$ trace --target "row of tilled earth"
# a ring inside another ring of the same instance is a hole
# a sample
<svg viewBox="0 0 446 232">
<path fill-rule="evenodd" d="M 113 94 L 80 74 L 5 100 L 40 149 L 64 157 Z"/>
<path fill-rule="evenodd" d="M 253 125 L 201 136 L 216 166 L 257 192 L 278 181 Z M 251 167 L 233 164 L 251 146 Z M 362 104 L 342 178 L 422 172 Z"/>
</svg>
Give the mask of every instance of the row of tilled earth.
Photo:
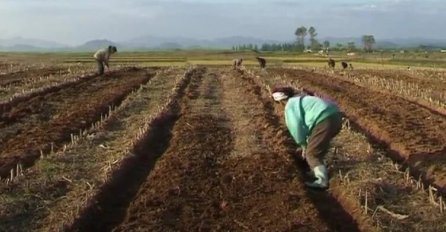
<svg viewBox="0 0 446 232">
<path fill-rule="evenodd" d="M 417 72 L 398 70 L 374 70 L 366 69 L 364 70 L 357 70 L 345 72 L 334 72 L 337 77 L 347 81 L 350 81 L 356 85 L 359 85 L 376 91 L 389 93 L 393 95 L 397 95 L 404 98 L 417 103 L 424 107 L 426 107 L 443 114 L 446 115 L 445 103 L 446 91 L 446 86 L 445 71 L 430 71 L 426 70 Z"/>
<path fill-rule="evenodd" d="M 14 85 L 22 85 L 27 82 L 31 82 L 36 80 L 36 79 L 48 77 L 52 75 L 57 76 L 63 75 L 68 73 L 68 70 L 66 69 L 54 67 L 46 67 L 48 68 L 34 69 L 23 71 L 24 70 L 0 75 L 0 87 L 2 87 Z"/>
<path fill-rule="evenodd" d="M 129 155 L 129 150 L 138 139 L 151 116 L 157 112 L 169 98 L 169 94 L 174 87 L 178 77 L 184 76 L 184 69 L 154 68 L 147 69 L 126 69 L 109 73 L 104 77 L 94 77 L 71 84 L 63 89 L 50 92 L 42 92 L 39 99 L 46 98 L 60 108 L 52 108 L 59 110 L 47 111 L 46 107 L 40 110 L 49 114 L 76 115 L 80 118 L 71 118 L 74 122 L 67 121 L 68 126 L 82 125 L 75 130 L 85 129 L 82 134 L 74 136 L 77 140 L 71 141 L 69 133 L 67 139 L 60 140 L 60 144 L 53 144 L 53 152 L 41 152 L 46 156 L 42 159 L 38 159 L 35 165 L 16 176 L 8 184 L 2 183 L 0 190 L 0 231 L 35 230 L 51 231 L 60 229 L 72 219 L 89 199 L 91 194 L 107 182 L 111 173 L 120 161 Z M 29 134 L 28 140 L 45 141 L 47 134 Z M 62 131 L 60 127 L 46 127 L 51 134 L 55 131 Z M 83 124 L 74 124 L 80 120 L 84 120 Z M 64 99 L 71 104 L 63 105 Z M 17 126 L 27 127 L 16 122 Z M 8 150 L 1 150 L 7 154 Z"/>
<path fill-rule="evenodd" d="M 128 69 L 113 72 L 105 77 L 99 76 L 93 76 L 70 84 L 61 88 L 55 88 L 50 91 L 44 91 L 36 94 L 25 101 L 17 102 L 1 112 L 0 119 L 0 144 L 2 148 L 0 152 L 0 177 L 6 178 L 10 174 L 10 170 L 20 164 L 25 168 L 31 166 L 38 157 L 43 153 L 58 149 L 71 140 L 73 136 L 90 127 L 94 123 L 101 119 L 101 117 L 109 112 L 111 106 L 117 106 L 131 92 L 154 76 L 154 72 L 149 70 Z"/>
<path fill-rule="evenodd" d="M 326 192 L 310 191 L 303 186 L 303 162 L 297 158 L 296 149 L 282 124 L 283 120 L 277 110 L 283 110 L 272 102 L 266 89 L 252 76 L 239 74 L 228 69 L 199 67 L 186 74 L 185 83 L 177 88 L 173 103 L 167 106 L 173 109 L 160 116 L 146 129 L 150 132 L 136 146 L 129 135 L 127 142 L 123 142 L 126 128 L 145 127 L 144 120 L 138 121 L 136 115 L 153 112 L 153 108 L 164 104 L 161 96 L 172 86 L 173 81 L 163 82 L 159 75 L 148 75 L 140 70 L 128 70 L 115 78 L 124 80 L 133 76 L 146 86 L 138 91 L 143 95 L 148 93 L 145 89 L 158 92 L 145 100 L 155 102 L 148 111 L 139 97 L 125 100 L 127 108 L 122 111 L 122 118 L 132 119 L 125 122 L 113 119 L 94 134 L 112 132 L 117 134 L 104 143 L 104 135 L 94 143 L 94 149 L 86 150 L 96 155 L 101 152 L 98 146 L 108 150 L 120 147 L 133 148 L 130 157 L 131 161 L 110 170 L 114 177 L 106 181 L 93 182 L 81 173 L 61 175 L 64 192 L 79 188 L 77 182 L 86 182 L 89 190 L 70 195 L 50 196 L 55 202 L 45 206 L 48 210 L 40 214 L 39 221 L 33 219 L 33 211 L 29 210 L 27 217 L 19 213 L 0 224 L 8 225 L 10 229 L 23 228 L 36 228 L 41 230 L 63 228 L 70 231 L 109 230 L 126 231 L 147 230 L 154 231 L 177 230 L 235 230 L 250 231 L 254 230 L 291 231 L 366 231 L 390 228 L 396 231 L 409 224 L 418 229 L 441 228 L 442 215 L 429 216 L 431 223 L 437 223 L 436 227 L 426 227 L 426 219 L 421 226 L 413 226 L 415 217 L 411 214 L 412 225 L 395 213 L 384 220 L 379 211 L 370 216 L 362 212 L 363 195 L 355 196 L 345 189 L 352 186 L 345 185 L 331 172 L 333 190 Z M 340 80 L 328 80 L 328 76 L 310 74 L 300 70 L 269 70 L 262 80 L 272 86 L 275 81 L 296 81 L 314 92 L 327 95 L 339 102 L 339 93 L 347 94 L 352 86 L 345 87 Z M 353 152 L 355 148 L 342 142 L 355 136 L 344 129 L 331 156 L 343 157 L 331 162 L 353 162 L 348 152 Z M 411 199 L 423 195 L 422 191 L 409 191 L 414 187 L 407 183 L 405 190 L 391 194 Z M 85 198 L 86 204 L 81 204 L 74 213 L 72 207 L 63 207 L 67 199 L 76 197 Z M 368 167 L 376 162 L 385 168 L 383 163 L 373 160 L 374 155 L 366 153 L 371 157 L 355 157 Z M 388 177 L 388 172 L 379 174 L 376 178 L 388 178 L 397 182 L 405 176 L 399 173 Z M 76 156 L 86 151 L 78 145 L 73 148 L 70 158 L 77 163 Z M 363 89 L 363 96 L 373 102 L 375 93 Z M 98 119 L 87 113 L 85 118 L 90 125 Z M 352 106 L 365 111 L 372 105 L 356 104 Z M 345 109 L 345 103 L 341 102 L 341 107 L 354 122 L 358 120 Z M 394 202 L 401 209 L 409 209 L 407 202 Z M 25 218 L 22 222 L 28 227 L 19 227 L 13 222 Z M 321 88 L 324 83 L 332 85 L 331 92 Z M 390 139 L 378 142 L 391 146 L 395 141 Z M 65 219 L 61 226 L 55 214 L 62 215 Z M 60 187 L 56 184 L 53 188 L 41 189 L 42 193 Z M 432 207 L 425 205 L 425 212 L 432 214 Z M 87 87 L 83 86 L 75 96 L 81 95 Z M 368 141 L 362 140 L 362 147 L 371 146 Z M 131 110 L 136 105 L 131 102 L 139 102 L 137 112 Z M 64 142 L 62 141 L 52 149 L 58 150 Z M 37 204 L 34 212 L 45 208 Z M 98 79 L 90 85 L 96 85 L 104 79 Z M 372 118 L 370 122 L 379 122 L 381 118 Z M 375 225 L 376 218 L 382 219 L 379 225 Z M 381 196 L 385 202 L 391 196 Z M 281 80 L 269 78 L 279 75 Z M 27 137 L 35 139 L 43 134 Z M 363 128 L 372 133 L 366 124 Z M 100 166 L 90 166 L 90 171 Z M 430 129 L 428 125 L 419 130 Z M 350 167 L 351 172 L 359 169 Z M 363 181 L 351 179 L 354 183 Z M 106 93 L 98 90 L 98 95 Z M 117 104 L 112 100 L 109 105 Z"/>
<path fill-rule="evenodd" d="M 61 88 L 63 87 L 62 83 L 76 82 L 83 77 L 92 75 L 85 75 L 84 70 L 76 70 L 61 66 L 49 66 L 51 67 L 30 68 L 30 69 L 7 73 L 1 74 L 0 77 L 0 111 L 3 111 L 7 109 L 16 102 L 26 100 L 40 93 L 44 89 L 48 92 L 53 91 L 54 88 Z M 82 71 L 84 75 L 80 75 Z"/>
</svg>

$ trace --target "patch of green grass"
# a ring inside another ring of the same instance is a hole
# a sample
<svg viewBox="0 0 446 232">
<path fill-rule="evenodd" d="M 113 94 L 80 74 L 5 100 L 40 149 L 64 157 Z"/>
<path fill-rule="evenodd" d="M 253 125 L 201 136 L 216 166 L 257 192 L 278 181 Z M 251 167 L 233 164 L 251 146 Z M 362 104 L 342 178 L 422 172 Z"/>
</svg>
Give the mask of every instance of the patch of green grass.
<svg viewBox="0 0 446 232">
<path fill-rule="evenodd" d="M 233 58 L 244 58 L 244 65 L 257 65 L 256 56 L 261 56 L 267 58 L 267 66 L 284 64 L 293 65 L 325 66 L 328 58 L 326 55 L 321 55 L 316 53 L 276 52 L 262 52 L 221 50 L 203 50 L 154 51 L 136 52 L 118 52 L 111 57 L 110 64 L 143 65 L 168 66 L 170 65 L 179 66 L 190 64 L 209 65 L 232 65 Z M 337 61 L 337 66 L 343 60 L 352 63 L 354 67 L 398 67 L 403 68 L 404 66 L 419 67 L 446 68 L 446 54 L 436 53 L 428 53 L 430 54 L 410 52 L 402 54 L 388 51 L 384 52 L 366 53 L 356 52 L 356 56 L 347 56 L 347 52 L 332 51 L 329 56 Z M 48 53 L 0 53 L 0 61 L 24 63 L 37 62 L 53 64 L 62 63 L 68 64 L 77 63 L 83 64 L 95 62 L 93 57 L 94 51 L 89 52 L 70 52 Z"/>
</svg>

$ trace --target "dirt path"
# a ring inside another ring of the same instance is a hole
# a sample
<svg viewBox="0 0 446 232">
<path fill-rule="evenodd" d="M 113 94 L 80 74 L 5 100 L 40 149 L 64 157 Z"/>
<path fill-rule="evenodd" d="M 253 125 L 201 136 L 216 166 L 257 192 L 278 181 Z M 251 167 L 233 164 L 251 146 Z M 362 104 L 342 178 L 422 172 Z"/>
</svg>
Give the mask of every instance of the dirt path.
<svg viewBox="0 0 446 232">
<path fill-rule="evenodd" d="M 70 141 L 70 134 L 78 134 L 80 130 L 88 129 L 95 122 L 101 119 L 101 115 L 106 114 L 109 110 L 109 106 L 118 105 L 130 92 L 149 80 L 154 74 L 144 70 L 130 69 L 116 72 L 105 78 L 97 77 L 65 88 L 61 91 L 53 92 L 46 95 L 40 95 L 18 104 L 9 112 L 2 114 L 0 124 L 0 144 L 2 148 L 0 155 L 0 176 L 5 176 L 9 173 L 10 169 L 15 167 L 19 162 L 25 167 L 31 166 L 36 158 L 40 157 L 40 149 L 45 153 L 51 150 L 51 145 L 55 151 L 65 143 Z"/>
<path fill-rule="evenodd" d="M 401 161 L 410 167 L 413 175 L 417 177 L 421 174 L 424 181 L 434 184 L 446 191 L 446 166 L 442 161 L 446 160 L 445 154 L 446 150 L 446 117 L 422 107 L 417 104 L 396 96 L 367 89 L 356 85 L 352 83 L 328 76 L 299 70 L 271 70 L 272 75 L 279 75 L 287 81 L 296 81 L 310 91 L 326 96 L 335 100 L 350 119 L 358 124 L 364 131 L 368 133 L 376 140 L 389 147 L 393 152 L 393 158 Z"/>
</svg>

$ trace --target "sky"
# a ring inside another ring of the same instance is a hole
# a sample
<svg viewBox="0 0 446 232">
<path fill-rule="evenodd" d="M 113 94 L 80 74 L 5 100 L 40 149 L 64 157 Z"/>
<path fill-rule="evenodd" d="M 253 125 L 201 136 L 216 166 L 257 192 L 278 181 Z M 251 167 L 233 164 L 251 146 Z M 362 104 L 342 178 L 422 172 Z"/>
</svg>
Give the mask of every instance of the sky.
<svg viewBox="0 0 446 232">
<path fill-rule="evenodd" d="M 74 1 L 62 0 L 0 0 L 0 39 L 19 37 L 49 40 L 70 45 L 78 45 L 92 39 L 108 39 L 117 42 L 148 35 L 165 37 L 178 36 L 199 39 L 209 39 L 233 36 L 246 36 L 283 41 L 295 40 L 294 32 L 299 26 L 315 27 L 319 37 L 359 37 L 365 34 L 371 34 L 378 38 L 411 38 L 416 37 L 442 39 L 446 37 L 444 22 L 446 22 L 446 0 L 440 0 L 287 0 L 78 0 Z"/>
</svg>

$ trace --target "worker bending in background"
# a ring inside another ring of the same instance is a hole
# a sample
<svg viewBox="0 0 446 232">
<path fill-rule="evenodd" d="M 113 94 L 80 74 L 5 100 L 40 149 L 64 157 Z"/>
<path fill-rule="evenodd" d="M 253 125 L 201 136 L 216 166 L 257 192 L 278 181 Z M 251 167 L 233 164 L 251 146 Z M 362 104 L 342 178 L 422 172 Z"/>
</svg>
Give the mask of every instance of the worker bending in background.
<svg viewBox="0 0 446 232">
<path fill-rule="evenodd" d="M 98 50 L 94 55 L 95 60 L 96 59 L 98 67 L 98 71 L 99 75 L 103 75 L 104 73 L 104 64 L 109 70 L 109 65 L 108 63 L 111 55 L 117 52 L 117 48 L 114 46 L 108 46 L 108 48 Z"/>
<path fill-rule="evenodd" d="M 329 149 L 330 142 L 340 131 L 342 127 L 342 116 L 337 106 L 333 103 L 327 100 L 322 99 L 318 97 L 301 94 L 291 87 L 275 87 L 272 92 L 272 96 L 275 101 L 286 103 L 284 112 L 286 125 L 295 142 L 302 148 L 302 153 L 312 171 L 312 175 L 314 175 L 315 181 L 311 182 L 304 182 L 307 187 L 324 189 L 328 188 L 328 172 L 323 160 Z"/>
<path fill-rule="evenodd" d="M 266 59 L 261 57 L 259 57 L 257 56 L 256 58 L 258 62 L 261 69 L 267 68 L 266 67 Z"/>
<path fill-rule="evenodd" d="M 238 59 L 233 59 L 232 63 L 233 69 L 234 70 L 240 69 L 242 65 L 243 61 L 243 59 L 241 58 L 236 58 Z"/>
</svg>

